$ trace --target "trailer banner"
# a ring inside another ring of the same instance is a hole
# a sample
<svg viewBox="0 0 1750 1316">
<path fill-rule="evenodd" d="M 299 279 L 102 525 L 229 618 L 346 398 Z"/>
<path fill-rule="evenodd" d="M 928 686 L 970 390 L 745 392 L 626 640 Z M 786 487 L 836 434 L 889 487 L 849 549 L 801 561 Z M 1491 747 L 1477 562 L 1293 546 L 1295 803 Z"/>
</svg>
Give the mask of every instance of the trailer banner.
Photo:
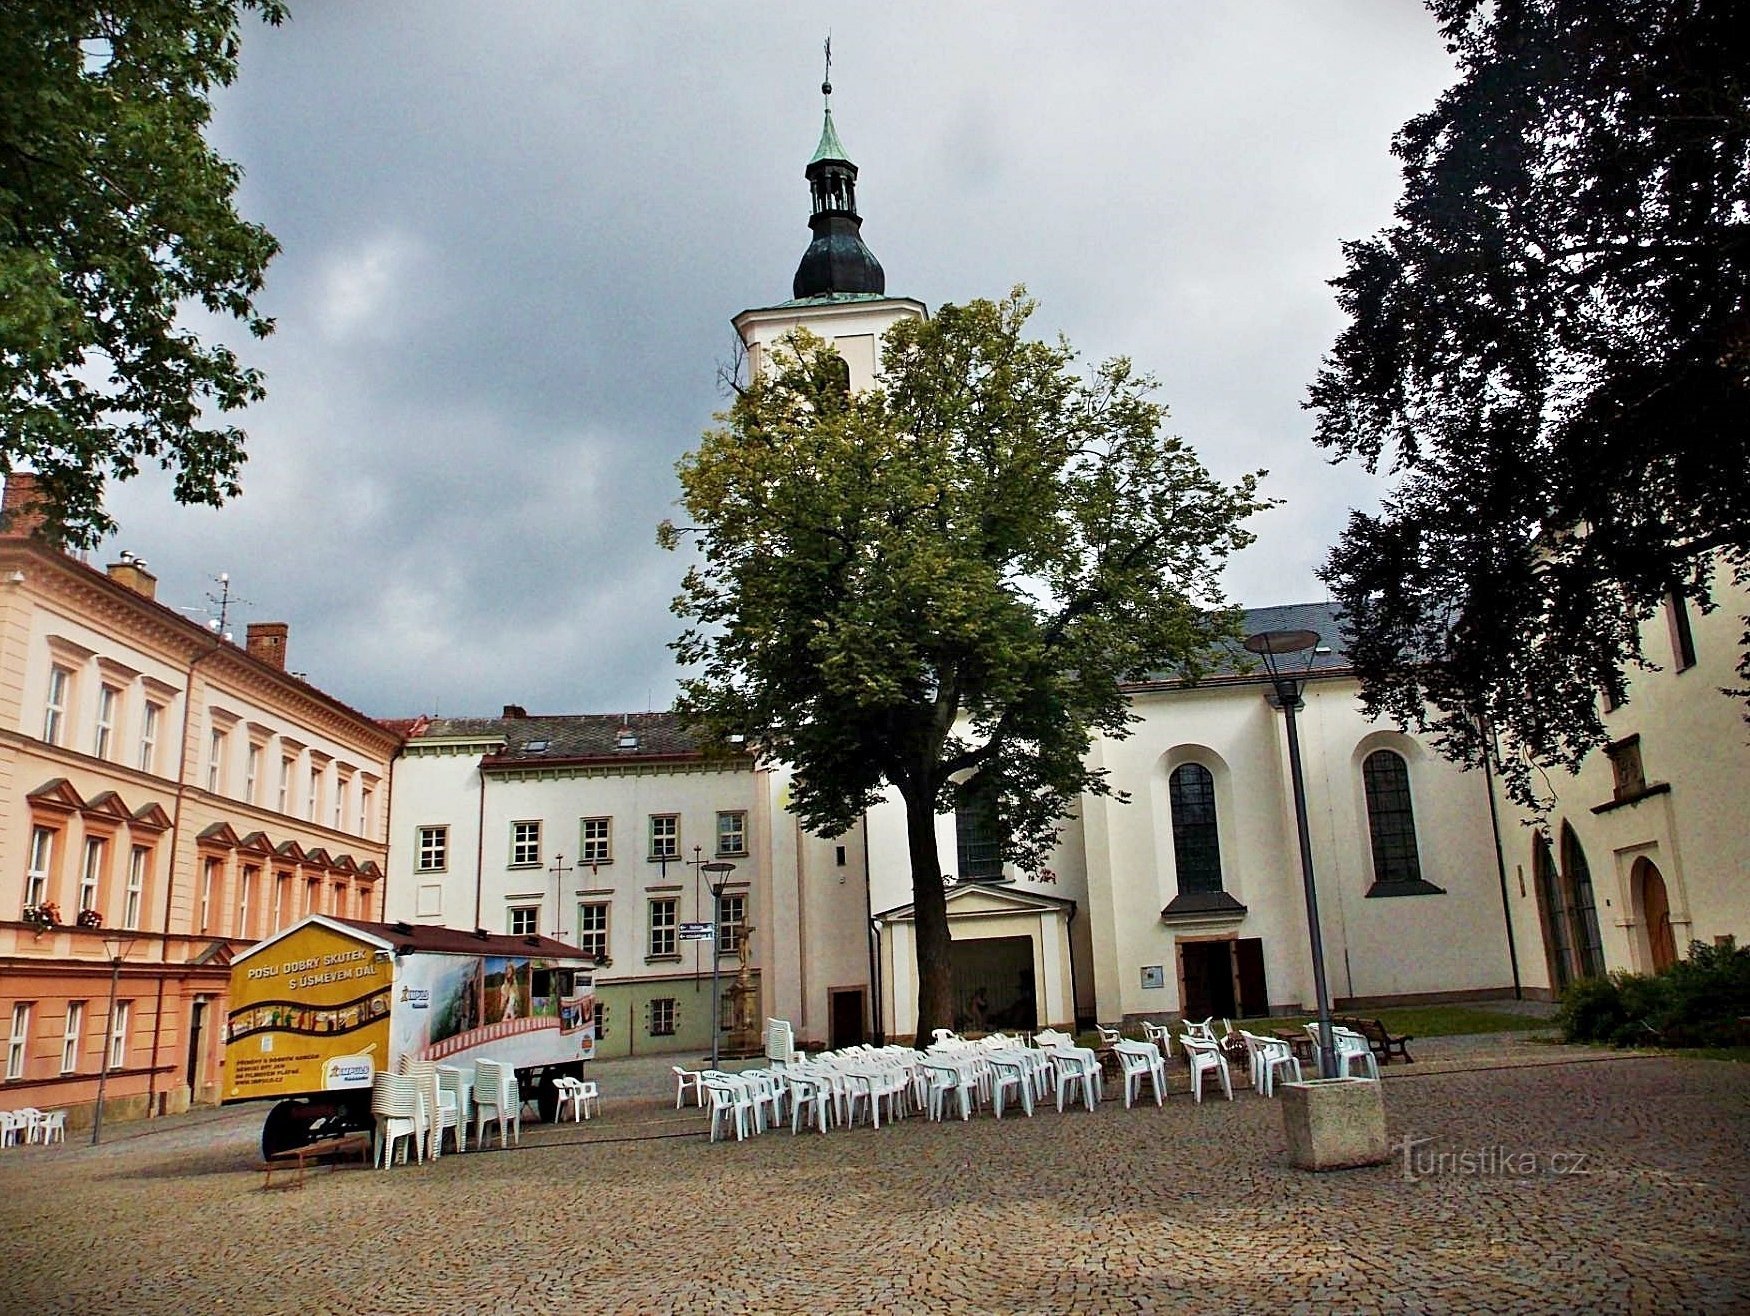
<svg viewBox="0 0 1750 1316">
<path fill-rule="evenodd" d="M 311 924 L 288 935 L 234 971 L 228 1022 L 226 1099 L 237 1100 L 295 1092 L 370 1086 L 375 1069 L 388 1064 L 393 966 L 376 948 L 321 924 Z"/>
</svg>

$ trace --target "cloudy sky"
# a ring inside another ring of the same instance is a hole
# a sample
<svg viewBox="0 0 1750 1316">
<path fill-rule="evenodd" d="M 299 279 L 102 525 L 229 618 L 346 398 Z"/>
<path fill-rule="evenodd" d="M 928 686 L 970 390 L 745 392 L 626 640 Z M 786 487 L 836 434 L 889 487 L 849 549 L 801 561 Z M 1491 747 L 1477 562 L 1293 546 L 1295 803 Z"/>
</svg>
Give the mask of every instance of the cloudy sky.
<svg viewBox="0 0 1750 1316">
<path fill-rule="evenodd" d="M 1341 269 L 1339 244 L 1386 223 L 1398 188 L 1390 135 L 1449 82 L 1452 70 L 1429 17 L 1409 1 L 1167 3 L 608 4 L 299 0 L 279 30 L 248 21 L 241 80 L 217 99 L 213 140 L 246 171 L 240 206 L 282 241 L 262 302 L 279 332 L 242 350 L 267 373 L 270 398 L 244 416 L 250 439 L 244 496 L 219 511 L 175 507 L 161 478 L 144 478 L 110 491 L 121 532 L 99 556 L 127 548 L 150 560 L 164 602 L 199 610 L 228 571 L 236 636 L 250 619 L 290 622 L 290 667 L 375 716 L 493 714 L 506 702 L 547 713 L 667 708 L 674 692 L 672 597 L 685 562 L 655 546 L 654 525 L 675 510 L 674 465 L 723 403 L 716 381 L 738 310 L 783 300 L 808 237 L 804 167 L 820 131 L 820 40 L 832 28 L 835 123 L 858 167 L 865 237 L 886 268 L 889 292 L 937 305 L 1027 284 L 1043 305 L 1034 325 L 1097 358 L 1124 352 L 1161 379 L 1172 423 L 1219 476 L 1265 467 L 1282 506 L 1257 520 L 1258 541 L 1229 570 L 1231 596 L 1250 606 L 1324 597 L 1313 572 L 1351 506 L 1372 504 L 1378 489 L 1362 472 L 1327 466 L 1299 404 L 1340 322 L 1326 281 Z"/>
</svg>

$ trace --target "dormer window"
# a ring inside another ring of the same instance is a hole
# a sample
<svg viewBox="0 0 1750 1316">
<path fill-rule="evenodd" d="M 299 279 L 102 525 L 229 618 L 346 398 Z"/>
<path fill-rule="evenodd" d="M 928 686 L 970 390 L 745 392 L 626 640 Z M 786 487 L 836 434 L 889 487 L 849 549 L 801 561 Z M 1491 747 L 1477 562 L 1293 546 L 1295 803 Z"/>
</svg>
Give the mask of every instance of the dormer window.
<svg viewBox="0 0 1750 1316">
<path fill-rule="evenodd" d="M 523 747 L 524 753 L 545 753 L 549 746 L 549 740 L 545 739 L 527 741 Z"/>
<path fill-rule="evenodd" d="M 617 734 L 616 747 L 623 750 L 630 750 L 637 749 L 639 745 L 639 739 L 637 733 L 628 727 L 622 727 Z"/>
</svg>

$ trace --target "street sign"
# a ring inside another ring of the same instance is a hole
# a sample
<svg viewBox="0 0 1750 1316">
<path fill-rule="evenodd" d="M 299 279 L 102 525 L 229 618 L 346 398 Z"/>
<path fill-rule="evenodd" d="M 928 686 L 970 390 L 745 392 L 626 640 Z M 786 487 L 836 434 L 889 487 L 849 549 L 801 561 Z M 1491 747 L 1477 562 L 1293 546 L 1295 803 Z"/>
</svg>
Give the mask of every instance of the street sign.
<svg viewBox="0 0 1750 1316">
<path fill-rule="evenodd" d="M 714 940 L 714 932 L 713 925 L 708 922 L 683 922 L 679 924 L 678 933 L 679 939 L 683 941 L 698 940 Z"/>
</svg>

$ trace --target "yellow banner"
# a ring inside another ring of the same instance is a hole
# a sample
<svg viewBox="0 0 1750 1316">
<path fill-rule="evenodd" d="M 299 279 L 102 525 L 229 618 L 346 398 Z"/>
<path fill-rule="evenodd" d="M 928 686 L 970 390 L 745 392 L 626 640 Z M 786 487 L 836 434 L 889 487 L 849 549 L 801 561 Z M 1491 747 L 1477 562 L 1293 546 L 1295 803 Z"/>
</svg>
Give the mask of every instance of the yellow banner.
<svg viewBox="0 0 1750 1316">
<path fill-rule="evenodd" d="M 287 1096 L 371 1085 L 373 1072 L 388 1066 L 393 960 L 378 957 L 376 948 L 318 924 L 310 924 L 233 966 L 228 1021 L 226 1099 Z"/>
</svg>

